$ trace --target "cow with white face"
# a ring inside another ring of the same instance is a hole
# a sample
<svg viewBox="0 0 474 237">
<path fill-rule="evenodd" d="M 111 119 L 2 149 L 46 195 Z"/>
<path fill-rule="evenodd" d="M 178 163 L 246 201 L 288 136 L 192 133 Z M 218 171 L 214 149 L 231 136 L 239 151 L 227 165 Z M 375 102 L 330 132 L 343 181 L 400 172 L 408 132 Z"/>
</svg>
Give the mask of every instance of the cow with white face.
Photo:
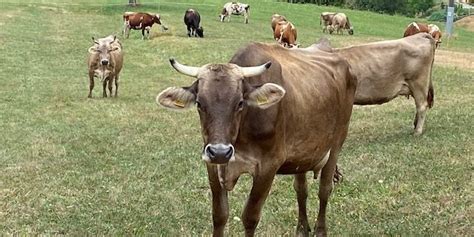
<svg viewBox="0 0 474 237">
<path fill-rule="evenodd" d="M 244 21 L 247 25 L 249 14 L 250 8 L 249 4 L 247 4 L 236 2 L 229 2 L 224 5 L 224 6 L 219 17 L 220 17 L 220 21 L 223 22 L 227 16 L 227 19 L 230 23 L 230 16 L 233 15 L 243 15 L 245 20 Z"/>
</svg>

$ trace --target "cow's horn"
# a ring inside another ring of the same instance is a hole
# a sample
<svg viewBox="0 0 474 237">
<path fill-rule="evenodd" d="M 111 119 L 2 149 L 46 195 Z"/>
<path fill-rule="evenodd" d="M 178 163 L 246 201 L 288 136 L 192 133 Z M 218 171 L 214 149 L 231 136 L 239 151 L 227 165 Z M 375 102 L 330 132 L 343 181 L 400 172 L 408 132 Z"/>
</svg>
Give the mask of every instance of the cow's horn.
<svg viewBox="0 0 474 237">
<path fill-rule="evenodd" d="M 272 64 L 271 61 L 268 62 L 259 66 L 249 67 L 240 67 L 241 70 L 245 78 L 246 77 L 250 77 L 259 75 L 266 71 L 271 65 Z"/>
<path fill-rule="evenodd" d="M 200 69 L 199 67 L 186 66 L 186 65 L 181 64 L 174 59 L 175 58 L 170 58 L 169 60 L 172 66 L 179 72 L 186 75 L 193 77 L 197 77 L 198 73 Z"/>
<path fill-rule="evenodd" d="M 97 40 L 96 41 L 94 37 L 92 37 L 92 41 L 96 44 L 99 44 Z"/>
</svg>

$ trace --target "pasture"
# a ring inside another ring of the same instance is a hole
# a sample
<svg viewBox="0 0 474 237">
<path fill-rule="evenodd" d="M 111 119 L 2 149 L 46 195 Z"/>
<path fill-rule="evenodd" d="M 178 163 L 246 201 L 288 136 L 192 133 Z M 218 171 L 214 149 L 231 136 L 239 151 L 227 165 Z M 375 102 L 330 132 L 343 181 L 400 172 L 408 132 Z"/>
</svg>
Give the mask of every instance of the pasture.
<svg viewBox="0 0 474 237">
<path fill-rule="evenodd" d="M 273 42 L 269 17 L 274 13 L 283 14 L 298 27 L 298 41 L 304 48 L 323 36 L 318 22 L 321 11 L 344 11 L 349 15 L 355 30 L 354 36 L 326 35 L 334 47 L 402 37 L 404 27 L 414 19 L 351 10 L 267 1 L 247 0 L 251 7 L 249 24 L 243 24 L 243 17 L 233 17 L 230 23 L 218 22 L 218 14 L 225 1 L 199 0 L 158 1 L 135 8 L 127 7 L 124 0 L 47 0 L 36 1 L 4 0 L 0 6 L 0 233 L 9 234 L 121 235 L 152 234 L 167 236 L 191 236 L 210 235 L 212 230 L 210 193 L 205 166 L 201 159 L 202 148 L 198 114 L 194 109 L 180 113 L 166 110 L 155 105 L 155 97 L 163 89 L 170 86 L 187 86 L 194 80 L 178 73 L 169 65 L 168 58 L 174 57 L 184 64 L 197 66 L 212 62 L 227 62 L 236 50 L 251 41 Z M 448 41 L 445 37 L 436 57 L 433 75 L 435 93 L 434 107 L 428 111 L 424 134 L 419 137 L 413 137 L 414 102 L 402 97 L 381 106 L 355 107 L 348 136 L 338 160 L 345 179 L 335 187 L 328 208 L 328 230 L 330 234 L 468 236 L 474 233 L 473 151 L 474 81 L 474 33 L 461 28 L 455 28 L 455 39 Z M 101 86 L 96 83 L 92 99 L 88 99 L 87 48 L 92 45 L 91 36 L 102 37 L 116 32 L 122 41 L 125 54 L 118 98 L 102 98 Z M 293 235 L 297 217 L 296 196 L 292 186 L 293 176 L 278 176 L 266 201 L 257 231 L 258 236 Z M 152 39 L 143 41 L 139 31 L 132 31 L 129 39 L 123 40 L 120 33 L 123 24 L 121 14 L 125 11 L 147 11 L 160 13 L 169 31 L 162 33 L 156 25 L 152 30 Z M 243 235 L 243 227 L 239 218 L 251 184 L 249 176 L 244 175 L 230 194 L 230 215 L 226 232 L 238 236 Z M 191 6 L 201 13 L 205 38 L 188 38 L 183 20 L 184 11 Z M 318 204 L 317 183 L 307 174 L 310 185 L 308 212 L 311 220 L 315 220 Z"/>
</svg>

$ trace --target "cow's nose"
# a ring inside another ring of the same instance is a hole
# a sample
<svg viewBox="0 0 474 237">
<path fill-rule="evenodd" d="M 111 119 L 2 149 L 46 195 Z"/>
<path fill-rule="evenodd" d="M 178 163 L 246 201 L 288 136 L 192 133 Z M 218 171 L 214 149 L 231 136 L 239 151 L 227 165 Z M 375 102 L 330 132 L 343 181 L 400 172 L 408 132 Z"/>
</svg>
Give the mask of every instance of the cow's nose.
<svg viewBox="0 0 474 237">
<path fill-rule="evenodd" d="M 103 60 L 101 60 L 101 64 L 104 65 L 108 65 L 109 61 L 105 59 Z"/>
<path fill-rule="evenodd" d="M 205 152 L 211 162 L 211 163 L 222 164 L 227 163 L 232 157 L 234 153 L 234 148 L 232 145 L 218 144 L 208 144 L 205 149 Z"/>
</svg>

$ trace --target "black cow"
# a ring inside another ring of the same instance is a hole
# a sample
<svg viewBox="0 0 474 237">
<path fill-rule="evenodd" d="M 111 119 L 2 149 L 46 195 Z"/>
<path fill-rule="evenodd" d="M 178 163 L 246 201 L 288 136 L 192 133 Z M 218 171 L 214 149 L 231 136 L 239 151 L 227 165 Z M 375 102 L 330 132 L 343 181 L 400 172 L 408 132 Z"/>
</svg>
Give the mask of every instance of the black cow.
<svg viewBox="0 0 474 237">
<path fill-rule="evenodd" d="M 185 13 L 184 18 L 184 23 L 186 24 L 187 28 L 187 33 L 189 37 L 194 36 L 204 37 L 203 33 L 203 29 L 200 25 L 199 27 L 200 21 L 200 15 L 196 10 L 192 9 L 188 9 Z"/>
</svg>

